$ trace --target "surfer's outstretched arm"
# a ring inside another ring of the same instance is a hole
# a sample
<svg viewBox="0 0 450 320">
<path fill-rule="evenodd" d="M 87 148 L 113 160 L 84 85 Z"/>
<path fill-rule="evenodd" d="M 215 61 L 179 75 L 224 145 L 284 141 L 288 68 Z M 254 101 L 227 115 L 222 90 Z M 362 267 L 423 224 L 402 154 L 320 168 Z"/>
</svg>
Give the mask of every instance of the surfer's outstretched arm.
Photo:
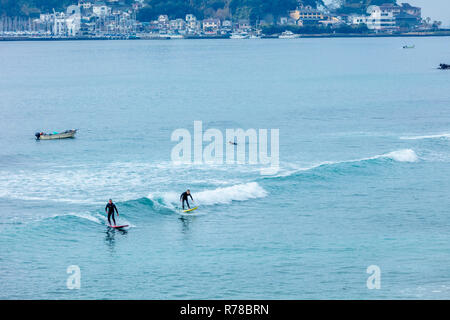
<svg viewBox="0 0 450 320">
<path fill-rule="evenodd" d="M 192 195 L 190 193 L 189 195 L 192 201 L 194 201 Z"/>
<path fill-rule="evenodd" d="M 118 216 L 119 216 L 119 213 L 117 208 L 115 204 L 114 207 L 114 208 Z"/>
</svg>

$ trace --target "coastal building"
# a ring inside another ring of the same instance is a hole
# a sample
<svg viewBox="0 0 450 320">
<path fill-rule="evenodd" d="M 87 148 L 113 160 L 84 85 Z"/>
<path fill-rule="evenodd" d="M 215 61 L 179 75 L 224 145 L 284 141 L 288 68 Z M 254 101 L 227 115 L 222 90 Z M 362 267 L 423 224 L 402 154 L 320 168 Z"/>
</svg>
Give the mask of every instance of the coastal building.
<svg viewBox="0 0 450 320">
<path fill-rule="evenodd" d="M 209 35 L 216 35 L 218 32 L 221 24 L 219 19 L 210 18 L 208 19 L 204 19 L 202 25 L 202 27 L 204 34 Z"/>
<path fill-rule="evenodd" d="M 92 8 L 93 4 L 91 1 L 84 0 L 80 0 L 78 3 L 78 6 L 82 9 L 83 9 L 87 10 Z"/>
<path fill-rule="evenodd" d="M 355 25 L 366 24 L 369 30 L 381 31 L 392 30 L 396 28 L 396 23 L 393 9 L 390 5 L 389 7 L 372 5 L 368 7 L 367 12 L 370 15 L 366 16 L 353 16 L 351 19 L 351 23 Z"/>
<path fill-rule="evenodd" d="M 396 19 L 398 15 L 404 15 L 404 14 L 413 16 L 419 19 L 421 19 L 421 8 L 412 6 L 408 3 L 402 3 L 401 5 L 395 4 L 384 4 L 379 6 L 382 11 L 385 12 L 391 12 L 394 16 Z"/>
<path fill-rule="evenodd" d="M 40 14 L 40 17 L 33 20 L 33 24 L 35 33 L 39 35 L 44 35 L 46 36 L 51 35 L 54 27 L 53 20 L 53 14 Z"/>
<path fill-rule="evenodd" d="M 296 20 L 321 20 L 325 19 L 325 16 L 323 12 L 313 8 L 310 6 L 303 6 L 289 12 L 290 17 Z"/>
<path fill-rule="evenodd" d="M 240 19 L 238 22 L 238 28 L 239 32 L 250 32 L 252 28 L 251 27 L 250 21 L 247 19 Z"/>
<path fill-rule="evenodd" d="M 66 16 L 65 21 L 67 29 L 67 35 L 70 36 L 74 36 L 78 35 L 78 33 L 81 27 L 81 14 L 80 7 L 77 5 L 70 5 L 66 10 Z"/>
<path fill-rule="evenodd" d="M 414 7 L 407 3 L 402 3 L 402 5 L 392 4 L 384 4 L 379 6 L 373 5 L 368 7 L 367 12 L 368 15 L 358 16 L 351 16 L 351 24 L 366 24 L 369 30 L 384 31 L 402 28 L 411 29 L 420 24 L 421 20 L 421 8 Z"/>
<path fill-rule="evenodd" d="M 378 6 L 380 10 L 384 13 L 392 13 L 394 16 L 402 12 L 401 6 L 391 3 L 386 3 L 388 4 L 383 4 Z M 370 5 L 368 8 L 369 9 Z"/>
<path fill-rule="evenodd" d="M 401 12 L 395 15 L 396 23 L 401 29 L 405 29 L 406 30 L 415 28 L 421 24 L 422 18 L 421 12 L 421 8 L 412 6 L 408 3 L 402 3 L 401 6 Z"/>
<path fill-rule="evenodd" d="M 191 14 L 187 14 L 185 17 L 186 24 L 187 23 L 188 23 L 192 21 L 197 21 L 197 19 L 195 15 Z"/>
<path fill-rule="evenodd" d="M 80 7 L 77 5 L 71 5 L 67 7 L 66 12 L 66 13 L 68 16 L 72 15 L 76 15 L 80 16 L 81 15 L 80 11 Z"/>
<path fill-rule="evenodd" d="M 42 22 L 49 22 L 53 21 L 54 16 L 52 15 L 54 14 L 45 13 L 47 14 L 40 14 L 40 16 L 39 20 Z"/>
<path fill-rule="evenodd" d="M 170 26 L 170 21 L 168 17 L 168 15 L 159 15 L 157 20 L 158 28 L 161 30 L 168 30 Z"/>
<path fill-rule="evenodd" d="M 111 8 L 106 5 L 105 3 L 101 2 L 97 2 L 92 5 L 93 14 L 99 17 L 105 17 L 111 13 Z"/>
<path fill-rule="evenodd" d="M 191 14 L 187 14 L 185 18 L 186 26 L 186 33 L 191 34 L 198 34 L 201 30 L 201 25 L 200 21 L 198 21 L 195 15 Z"/>
<path fill-rule="evenodd" d="M 339 18 L 341 17 L 333 16 L 329 15 L 325 20 L 320 20 L 319 23 L 320 24 L 324 26 L 335 26 L 343 24 L 343 21 Z"/>
<path fill-rule="evenodd" d="M 58 36 L 63 36 L 67 34 L 67 27 L 65 19 L 65 14 L 63 13 L 55 13 L 53 17 L 53 35 Z"/>
<path fill-rule="evenodd" d="M 413 29 L 418 26 L 421 22 L 421 19 L 418 19 L 416 16 L 402 12 L 395 17 L 396 23 L 396 25 L 400 28 L 404 30 L 409 30 Z"/>
<path fill-rule="evenodd" d="M 320 22 L 318 21 L 323 21 L 328 20 L 327 14 L 326 16 L 324 12 L 323 12 L 310 6 L 301 6 L 294 10 L 289 12 L 289 15 L 291 19 L 295 20 L 295 21 L 297 25 L 316 24 Z M 301 21 L 300 23 L 298 22 Z"/>
<path fill-rule="evenodd" d="M 186 29 L 186 22 L 182 19 L 177 19 L 173 20 L 170 20 L 169 25 L 170 25 L 170 29 L 171 31 L 175 31 L 178 33 L 184 33 Z"/>
<path fill-rule="evenodd" d="M 232 27 L 233 25 L 231 20 L 223 20 L 221 26 L 221 32 L 225 34 L 227 33 L 231 33 L 233 28 Z"/>
<path fill-rule="evenodd" d="M 72 15 L 68 17 L 65 20 L 67 28 L 67 36 L 77 36 L 79 31 L 81 27 L 81 19 L 80 15 Z"/>
<path fill-rule="evenodd" d="M 414 16 L 419 19 L 421 19 L 421 8 L 412 6 L 408 3 L 403 3 L 401 4 L 402 8 L 402 13 L 405 13 Z"/>
<path fill-rule="evenodd" d="M 93 3 L 88 1 L 89 2 L 85 2 L 79 1 L 78 6 L 80 8 L 80 12 L 82 16 L 92 16 L 93 14 Z"/>
<path fill-rule="evenodd" d="M 16 35 L 31 34 L 36 35 L 66 37 L 76 36 L 119 37 L 141 34 L 154 37 L 159 35 L 172 38 L 182 37 L 186 35 L 207 36 L 232 34 L 234 38 L 246 38 L 254 35 L 257 31 L 261 32 L 261 26 L 282 25 L 312 26 L 320 27 L 325 25 L 324 32 L 328 32 L 336 26 L 345 23 L 352 25 L 365 24 L 370 31 L 375 32 L 409 31 L 423 27 L 421 8 L 413 6 L 408 3 L 373 5 L 368 7 L 366 14 L 361 15 L 333 14 L 327 11 L 322 7 L 316 8 L 301 5 L 293 10 L 277 16 L 277 20 L 272 16 L 268 15 L 263 18 L 258 18 L 253 28 L 248 19 L 233 20 L 227 19 L 221 20 L 213 17 L 199 21 L 194 14 L 187 14 L 184 19 L 169 19 L 168 15 L 162 13 L 155 21 L 145 22 L 137 22 L 138 11 L 148 5 L 148 1 L 140 0 L 131 1 L 127 0 L 75 0 L 76 5 L 70 5 L 62 12 L 44 13 L 38 18 L 31 18 L 26 21 L 21 17 L 0 17 L 0 32 Z"/>
</svg>

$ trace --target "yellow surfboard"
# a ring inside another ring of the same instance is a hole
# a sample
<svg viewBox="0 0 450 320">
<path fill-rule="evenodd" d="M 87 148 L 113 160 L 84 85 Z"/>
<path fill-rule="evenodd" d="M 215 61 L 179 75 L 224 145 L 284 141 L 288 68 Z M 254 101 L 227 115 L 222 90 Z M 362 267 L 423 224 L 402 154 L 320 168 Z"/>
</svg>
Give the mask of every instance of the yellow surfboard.
<svg viewBox="0 0 450 320">
<path fill-rule="evenodd" d="M 197 206 L 195 207 L 190 209 L 184 210 L 182 211 L 185 213 L 191 212 L 197 209 L 199 207 Z"/>
</svg>

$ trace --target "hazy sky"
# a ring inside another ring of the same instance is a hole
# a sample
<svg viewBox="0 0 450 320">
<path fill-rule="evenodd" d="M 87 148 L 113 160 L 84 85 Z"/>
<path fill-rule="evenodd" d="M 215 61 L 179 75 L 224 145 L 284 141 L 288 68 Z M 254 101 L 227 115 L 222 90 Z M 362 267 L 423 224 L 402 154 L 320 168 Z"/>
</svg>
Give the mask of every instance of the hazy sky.
<svg viewBox="0 0 450 320">
<path fill-rule="evenodd" d="M 442 21 L 444 26 L 450 26 L 450 0 L 403 0 L 405 1 L 399 0 L 397 3 L 408 2 L 412 5 L 418 6 L 422 8 L 422 15 L 424 18 L 429 17 L 433 20 L 437 20 Z"/>
</svg>

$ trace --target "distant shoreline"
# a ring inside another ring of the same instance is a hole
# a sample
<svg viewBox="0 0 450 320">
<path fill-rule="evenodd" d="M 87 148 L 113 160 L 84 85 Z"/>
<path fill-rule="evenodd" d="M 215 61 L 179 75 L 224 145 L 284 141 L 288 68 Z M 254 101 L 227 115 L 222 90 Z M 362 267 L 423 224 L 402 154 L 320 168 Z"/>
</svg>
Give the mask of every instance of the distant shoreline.
<svg viewBox="0 0 450 320">
<path fill-rule="evenodd" d="M 169 37 L 129 37 L 125 36 L 109 37 L 25 37 L 27 36 L 19 37 L 0 37 L 0 41 L 73 41 L 96 40 L 187 40 L 200 39 L 204 40 L 213 39 L 230 39 L 230 36 L 189 36 L 182 38 L 177 38 L 173 39 Z M 300 34 L 300 39 L 303 38 L 375 38 L 398 37 L 446 37 L 450 36 L 450 31 L 439 31 L 435 32 L 414 32 L 395 34 L 349 34 L 345 33 L 325 34 Z M 263 39 L 278 39 L 278 35 L 269 35 L 261 37 Z M 239 38 L 234 40 L 240 40 Z"/>
</svg>

